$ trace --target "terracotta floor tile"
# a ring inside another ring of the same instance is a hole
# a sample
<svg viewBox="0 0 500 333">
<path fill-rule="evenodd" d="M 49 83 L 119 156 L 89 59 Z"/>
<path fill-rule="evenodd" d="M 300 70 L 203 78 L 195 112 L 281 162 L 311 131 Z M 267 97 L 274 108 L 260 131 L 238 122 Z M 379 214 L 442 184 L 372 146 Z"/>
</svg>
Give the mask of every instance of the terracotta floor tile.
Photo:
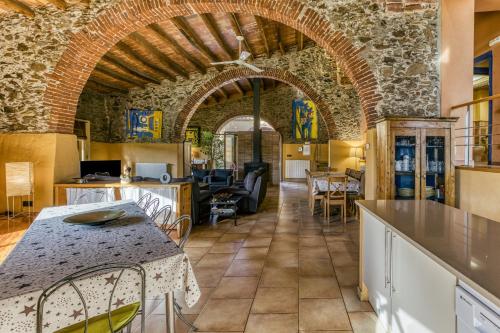
<svg viewBox="0 0 500 333">
<path fill-rule="evenodd" d="M 233 234 L 227 233 L 218 239 L 219 244 L 220 243 L 227 242 L 244 242 L 248 235 L 249 234 L 243 233 L 237 233 Z"/>
<path fill-rule="evenodd" d="M 224 242 L 226 243 L 216 243 L 210 248 L 209 253 L 236 253 L 241 248 L 242 244 L 243 243 Z"/>
<path fill-rule="evenodd" d="M 259 287 L 298 287 L 298 272 L 297 268 L 285 268 L 265 267 L 263 271 Z"/>
<path fill-rule="evenodd" d="M 243 331 L 245 326 L 252 302 L 252 299 L 210 299 L 205 305 L 202 311 L 197 318 L 194 324 L 200 332 L 207 331 Z"/>
<path fill-rule="evenodd" d="M 270 252 L 274 253 L 283 252 L 298 252 L 298 243 L 290 241 L 272 241 L 270 247 Z"/>
<path fill-rule="evenodd" d="M 295 288 L 270 288 L 260 287 L 257 291 L 252 307 L 251 313 L 298 313 L 298 290 Z"/>
<path fill-rule="evenodd" d="M 261 237 L 263 238 L 257 237 L 248 237 L 243 244 L 243 247 L 268 247 L 271 243 L 272 238 L 270 237 Z"/>
<path fill-rule="evenodd" d="M 185 302 L 183 293 L 176 293 L 175 296 L 176 302 L 181 306 L 183 314 L 187 314 L 191 315 L 200 313 L 204 305 L 208 300 L 213 292 L 215 288 L 200 288 L 201 294 L 199 301 L 193 306 L 191 308 L 187 306 Z M 155 309 L 154 314 L 165 314 L 165 305 L 163 301 L 162 304 Z"/>
<path fill-rule="evenodd" d="M 336 267 L 335 269 L 335 273 L 340 286 L 342 287 L 357 286 L 359 283 L 359 270 L 358 266 L 347 266 L 343 267 Z"/>
<path fill-rule="evenodd" d="M 259 280 L 259 277 L 223 277 L 220 282 L 217 288 L 213 292 L 210 297 L 215 299 L 216 298 L 231 298 L 235 299 L 240 298 L 254 298 Z"/>
<path fill-rule="evenodd" d="M 374 311 L 373 310 L 369 302 L 365 301 L 360 301 L 357 295 L 357 287 L 341 287 L 342 296 L 348 312 L 370 311 Z"/>
<path fill-rule="evenodd" d="M 196 278 L 198 283 L 200 287 L 216 287 L 224 274 L 226 270 L 225 268 L 202 267 L 201 267 L 193 267 Z"/>
<path fill-rule="evenodd" d="M 352 266 L 358 266 L 359 264 L 358 259 L 359 257 L 357 253 L 345 252 L 335 252 L 331 254 L 332 260 L 333 263 L 335 267 Z"/>
<path fill-rule="evenodd" d="M 191 261 L 196 261 L 201 259 L 211 248 L 209 247 L 186 247 L 187 248 L 184 248 L 185 253 L 186 253 Z"/>
<path fill-rule="evenodd" d="M 191 238 L 193 239 L 189 239 L 185 246 L 186 248 L 195 247 L 211 247 L 217 240 L 217 238 Z"/>
<path fill-rule="evenodd" d="M 330 252 L 334 253 L 337 252 L 359 252 L 359 248 L 354 242 L 350 241 L 347 241 L 337 240 L 335 241 L 328 241 L 327 243 L 328 249 L 329 247 Z"/>
<path fill-rule="evenodd" d="M 253 247 L 251 248 L 241 248 L 238 252 L 235 258 L 236 259 L 258 259 L 262 260 L 265 259 L 268 253 L 269 249 L 268 247 Z"/>
<path fill-rule="evenodd" d="M 226 268 L 230 265 L 235 255 L 235 254 L 230 253 L 232 254 L 217 253 L 215 254 L 211 253 L 207 253 L 201 258 L 197 264 L 197 267 L 201 267 Z"/>
<path fill-rule="evenodd" d="M 299 298 L 340 298 L 341 296 L 340 290 L 337 282 L 334 277 L 318 277 L 301 276 L 299 279 Z"/>
<path fill-rule="evenodd" d="M 334 272 L 332 262 L 328 259 L 299 259 L 299 272 L 301 276 L 335 276 Z"/>
<path fill-rule="evenodd" d="M 285 252 L 279 252 L 277 253 L 273 253 L 272 255 L 268 256 L 266 261 L 265 263 L 265 267 L 287 267 L 298 268 L 298 262 L 299 262 L 297 253 Z"/>
<path fill-rule="evenodd" d="M 250 314 L 246 328 L 245 333 L 288 333 L 297 332 L 298 322 L 297 318 L 297 314 Z"/>
<path fill-rule="evenodd" d="M 280 234 L 276 233 L 273 236 L 273 241 L 286 241 L 298 243 L 298 235 L 293 234 L 279 233 Z"/>
<path fill-rule="evenodd" d="M 264 264 L 264 260 L 245 260 L 235 259 L 226 271 L 225 276 L 260 276 Z"/>
<path fill-rule="evenodd" d="M 299 248 L 299 258 L 302 259 L 331 259 L 330 254 L 326 246 L 321 246 L 323 247 L 303 247 Z"/>
<path fill-rule="evenodd" d="M 383 333 L 386 331 L 380 321 L 378 321 L 376 314 L 373 312 L 353 312 L 348 314 L 351 322 L 354 333 Z"/>
<path fill-rule="evenodd" d="M 350 330 L 351 328 L 348 316 L 345 308 L 342 299 L 339 298 L 335 299 L 300 299 L 299 304 L 299 328 L 302 330 Z"/>
</svg>

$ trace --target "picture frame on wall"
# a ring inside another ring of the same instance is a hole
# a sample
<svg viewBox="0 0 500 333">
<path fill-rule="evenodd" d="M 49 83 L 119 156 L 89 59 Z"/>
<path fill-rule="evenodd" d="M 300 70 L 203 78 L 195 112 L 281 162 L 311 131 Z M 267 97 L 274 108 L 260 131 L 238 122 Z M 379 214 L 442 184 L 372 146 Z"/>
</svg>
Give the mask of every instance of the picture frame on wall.
<svg viewBox="0 0 500 333">
<path fill-rule="evenodd" d="M 193 127 L 187 127 L 185 134 L 185 141 L 187 142 L 191 142 L 192 146 L 195 147 L 199 147 L 201 132 L 201 128 L 192 126 Z"/>
</svg>

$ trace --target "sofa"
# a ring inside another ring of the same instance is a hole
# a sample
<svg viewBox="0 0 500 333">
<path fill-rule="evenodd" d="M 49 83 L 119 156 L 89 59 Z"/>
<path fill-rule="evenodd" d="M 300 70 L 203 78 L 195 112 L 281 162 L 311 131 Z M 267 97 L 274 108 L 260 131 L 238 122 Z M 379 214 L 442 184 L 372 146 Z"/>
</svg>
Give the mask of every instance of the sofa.
<svg viewBox="0 0 500 333">
<path fill-rule="evenodd" d="M 208 217 L 210 213 L 210 201 L 212 197 L 210 190 L 201 190 L 198 183 L 198 178 L 193 176 L 191 180 L 192 184 L 191 206 L 193 224 L 199 224 L 203 219 Z"/>
<path fill-rule="evenodd" d="M 194 169 L 193 168 L 192 173 L 193 178 L 196 178 L 198 182 L 204 182 L 206 177 L 210 175 L 211 170 L 207 169 Z"/>
<path fill-rule="evenodd" d="M 243 181 L 239 182 L 232 186 L 218 189 L 215 193 L 230 193 L 237 196 L 241 196 L 242 198 L 239 202 L 239 210 L 245 213 L 256 213 L 264 200 L 267 190 L 267 172 L 263 169 L 259 169 L 248 173 Z"/>
<path fill-rule="evenodd" d="M 208 176 L 204 176 L 204 182 L 209 183 L 209 188 L 211 192 L 215 192 L 221 188 L 230 187 L 233 183 L 233 169 L 213 169 Z"/>
</svg>

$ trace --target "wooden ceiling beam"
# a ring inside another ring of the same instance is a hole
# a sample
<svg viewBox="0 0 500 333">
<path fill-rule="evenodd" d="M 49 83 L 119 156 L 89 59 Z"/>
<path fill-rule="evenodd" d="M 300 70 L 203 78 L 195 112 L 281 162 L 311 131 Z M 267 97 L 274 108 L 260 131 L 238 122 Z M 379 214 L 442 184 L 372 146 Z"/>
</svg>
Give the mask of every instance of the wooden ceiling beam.
<svg viewBox="0 0 500 333">
<path fill-rule="evenodd" d="M 67 4 L 65 0 L 48 0 L 48 2 L 52 4 L 58 8 L 58 9 L 62 10 L 66 10 L 67 8 Z"/>
<path fill-rule="evenodd" d="M 300 51 L 304 49 L 304 36 L 302 32 L 298 31 L 296 31 L 296 38 L 297 50 Z"/>
<path fill-rule="evenodd" d="M 222 87 L 218 89 L 217 88 L 218 93 L 225 99 L 227 100 L 228 99 L 228 95 L 226 91 L 225 91 L 223 87 Z"/>
<path fill-rule="evenodd" d="M 269 58 L 271 54 L 270 50 L 267 36 L 265 32 L 264 25 L 264 19 L 258 16 L 254 16 L 255 21 L 260 34 L 261 38 L 263 41 L 265 47 L 266 53 L 267 58 Z"/>
<path fill-rule="evenodd" d="M 171 19 L 172 22 L 183 35 L 190 43 L 193 47 L 197 49 L 206 57 L 207 57 L 210 62 L 218 62 L 222 60 L 209 49 L 196 33 L 189 25 L 186 20 L 182 17 L 176 17 Z"/>
<path fill-rule="evenodd" d="M 138 86 L 142 88 L 144 88 L 144 83 L 124 76 L 119 74 L 112 70 L 106 67 L 101 64 L 97 64 L 94 70 L 94 72 L 99 73 L 125 83 L 134 86 Z"/>
<path fill-rule="evenodd" d="M 108 52 L 108 53 L 104 55 L 102 59 L 111 64 L 117 67 L 121 70 L 127 74 L 148 82 L 156 84 L 161 84 L 161 82 L 155 78 L 143 72 L 139 71 L 136 67 L 131 65 L 124 62 L 119 58 Z"/>
<path fill-rule="evenodd" d="M 233 84 L 233 85 L 242 97 L 243 96 L 245 95 L 245 91 L 238 81 L 234 81 Z"/>
<path fill-rule="evenodd" d="M 260 79 L 261 83 L 262 92 L 263 91 L 264 91 L 268 88 L 265 83 L 265 80 L 264 79 Z"/>
<path fill-rule="evenodd" d="M 285 47 L 284 47 L 281 36 L 280 27 L 278 23 L 277 22 L 273 22 L 274 27 L 275 31 L 278 48 L 279 49 L 282 56 L 286 53 Z"/>
<path fill-rule="evenodd" d="M 158 37 L 164 42 L 166 43 L 186 59 L 202 74 L 206 74 L 207 70 L 204 64 L 197 59 L 188 52 L 173 38 L 161 27 L 156 23 L 155 23 L 148 26 L 151 30 L 155 32 Z"/>
<path fill-rule="evenodd" d="M 91 86 L 97 86 L 97 89 L 109 90 L 118 92 L 122 94 L 128 94 L 128 89 L 108 82 L 104 82 L 101 80 L 94 77 L 90 77 L 86 84 L 90 86 L 88 87 L 91 88 Z"/>
<path fill-rule="evenodd" d="M 226 54 L 229 60 L 234 60 L 237 55 L 226 42 L 216 22 L 211 14 L 200 14 L 200 17 L 209 31 L 216 41 L 218 45 Z"/>
<path fill-rule="evenodd" d="M 137 32 L 134 32 L 127 37 L 132 40 L 138 44 L 146 50 L 150 54 L 156 58 L 161 64 L 168 68 L 168 70 L 184 78 L 189 79 L 189 74 L 178 64 L 169 58 L 168 56 L 158 49 L 145 38 Z"/>
<path fill-rule="evenodd" d="M 232 28 L 236 36 L 241 36 L 244 38 L 243 42 L 246 50 L 251 54 L 251 58 L 254 59 L 255 57 L 254 53 L 248 42 L 243 30 L 239 21 L 238 14 L 232 13 L 228 13 L 229 17 Z"/>
<path fill-rule="evenodd" d="M 177 81 L 176 80 L 175 76 L 174 76 L 165 70 L 157 66 L 146 61 L 143 57 L 124 42 L 121 41 L 116 44 L 116 48 L 128 56 L 134 59 L 149 70 L 156 73 L 168 79 L 173 82 Z"/>
<path fill-rule="evenodd" d="M 0 4 L 1 4 L 7 8 L 24 15 L 28 17 L 34 17 L 35 13 L 32 8 L 25 3 L 21 1 L 15 0 L 0 0 Z"/>
</svg>

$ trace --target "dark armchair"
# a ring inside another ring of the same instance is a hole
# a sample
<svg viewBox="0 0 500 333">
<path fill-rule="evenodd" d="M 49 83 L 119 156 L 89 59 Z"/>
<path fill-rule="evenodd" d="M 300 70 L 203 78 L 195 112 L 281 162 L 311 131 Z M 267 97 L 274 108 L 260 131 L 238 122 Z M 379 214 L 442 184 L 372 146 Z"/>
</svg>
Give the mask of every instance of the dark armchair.
<svg viewBox="0 0 500 333">
<path fill-rule="evenodd" d="M 192 182 L 192 219 L 194 224 L 199 224 L 202 219 L 209 216 L 210 212 L 210 204 L 211 194 L 209 190 L 200 190 L 197 177 L 193 177 Z"/>
<path fill-rule="evenodd" d="M 204 182 L 205 177 L 209 176 L 210 172 L 210 170 L 206 169 L 193 169 L 192 172 L 193 178 L 195 178 L 199 181 L 197 182 Z"/>
<path fill-rule="evenodd" d="M 221 188 L 231 186 L 233 183 L 233 169 L 214 169 L 210 174 L 203 179 L 209 184 L 210 191 L 214 192 L 215 191 Z"/>
</svg>

